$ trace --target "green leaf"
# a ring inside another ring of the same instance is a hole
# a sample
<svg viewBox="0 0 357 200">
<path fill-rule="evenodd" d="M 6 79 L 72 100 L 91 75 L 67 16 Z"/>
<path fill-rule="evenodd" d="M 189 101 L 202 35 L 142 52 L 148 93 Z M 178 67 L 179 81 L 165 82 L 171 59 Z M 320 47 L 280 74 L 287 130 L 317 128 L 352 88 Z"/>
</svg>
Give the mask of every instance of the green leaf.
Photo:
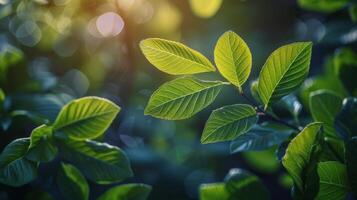
<svg viewBox="0 0 357 200">
<path fill-rule="evenodd" d="M 257 171 L 268 174 L 273 173 L 279 170 L 280 166 L 280 162 L 276 159 L 275 150 L 274 148 L 271 148 L 263 151 L 248 151 L 243 153 L 243 155 L 244 159 L 250 167 Z"/>
<path fill-rule="evenodd" d="M 59 143 L 61 152 L 64 159 L 69 161 L 78 167 L 81 172 L 89 179 L 94 182 L 101 184 L 107 184 L 121 181 L 132 176 L 133 175 L 128 158 L 123 151 L 119 148 L 105 143 L 101 143 L 93 141 L 88 140 L 86 141 L 70 141 L 66 143 L 62 142 Z"/>
<path fill-rule="evenodd" d="M 46 125 L 42 125 L 33 130 L 31 134 L 30 140 L 30 144 L 28 152 L 26 156 L 29 160 L 37 162 L 48 162 L 54 159 L 56 155 L 58 150 L 52 140 L 52 127 Z"/>
<path fill-rule="evenodd" d="M 256 102 L 260 103 L 262 102 L 259 95 L 258 86 L 258 80 L 255 80 L 251 82 L 250 88 L 250 92 L 252 96 Z"/>
<path fill-rule="evenodd" d="M 28 150 L 30 143 L 30 138 L 21 138 L 13 141 L 5 147 L 3 151 L 0 156 L 0 182 L 4 184 L 16 187 L 21 186 L 30 182 L 36 178 L 37 174 L 37 164 L 33 162 L 28 160 L 24 157 Z"/>
<path fill-rule="evenodd" d="M 75 140 L 82 140 L 95 138 L 103 134 L 104 132 L 110 125 L 120 110 L 120 107 L 119 107 L 110 101 L 102 98 L 96 97 L 85 97 L 72 101 L 63 107 L 53 125 L 53 129 L 55 132 L 55 136 L 62 138 L 69 138 Z"/>
<path fill-rule="evenodd" d="M 212 183 L 210 184 L 201 184 L 200 187 L 200 200 L 229 200 L 230 195 L 226 189 L 225 184 L 226 183 Z"/>
<path fill-rule="evenodd" d="M 231 153 L 235 153 L 245 151 L 258 151 L 265 150 L 275 145 L 279 145 L 280 144 L 288 138 L 291 133 L 291 131 L 278 131 L 273 128 L 269 127 L 259 126 L 254 126 L 251 130 L 246 133 L 242 134 L 235 139 L 235 140 L 231 142 L 230 147 L 230 151 Z"/>
<path fill-rule="evenodd" d="M 349 93 L 353 96 L 357 96 L 357 85 L 355 82 L 355 78 L 357 75 L 357 53 L 351 49 L 345 48 L 341 49 L 338 49 L 335 54 L 334 59 L 335 69 L 340 80 Z"/>
<path fill-rule="evenodd" d="M 221 6 L 223 0 L 189 0 L 190 5 L 191 9 L 196 16 L 203 18 L 209 18 L 215 15 Z"/>
<path fill-rule="evenodd" d="M 348 140 L 345 145 L 346 147 L 345 155 L 346 159 L 346 165 L 348 177 L 349 182 L 353 192 L 354 196 L 357 196 L 357 178 L 356 180 L 357 174 L 357 170 L 356 172 L 357 166 L 357 156 L 356 158 L 357 152 L 357 137 L 355 136 Z"/>
<path fill-rule="evenodd" d="M 193 77 L 182 77 L 166 83 L 153 93 L 145 110 L 145 114 L 153 116 L 158 118 L 170 120 L 176 120 L 185 119 L 190 117 L 194 115 L 212 103 L 219 93 L 222 87 L 226 83 L 218 81 L 205 81 L 197 79 Z"/>
<path fill-rule="evenodd" d="M 252 56 L 249 48 L 242 38 L 240 38 L 237 34 L 232 31 L 226 31 L 218 40 L 214 52 L 215 62 L 220 73 L 230 82 L 238 88 L 241 93 L 242 91 L 242 86 L 248 78 L 251 71 L 252 63 Z"/>
<path fill-rule="evenodd" d="M 256 199 L 263 200 L 270 199 L 270 195 L 268 191 L 258 177 L 245 170 L 234 168 L 236 169 L 231 169 L 225 178 L 226 186 L 227 191 L 229 192 L 231 197 L 234 199 L 234 197 L 239 197 L 239 200 L 249 200 Z"/>
<path fill-rule="evenodd" d="M 75 166 L 68 164 L 62 163 L 59 171 L 57 177 L 57 183 L 59 190 L 60 190 L 63 197 L 68 200 L 76 199 L 77 200 L 87 200 L 89 196 L 89 188 L 88 184 L 86 180 L 82 174 Z"/>
<path fill-rule="evenodd" d="M 146 200 L 148 197 L 151 191 L 151 186 L 144 184 L 123 184 L 125 185 L 120 185 L 109 189 L 96 200 Z"/>
<path fill-rule="evenodd" d="M 335 161 L 330 161 L 326 162 L 322 162 L 318 164 L 318 173 L 320 181 L 320 187 L 318 195 L 316 199 L 321 200 L 344 200 L 349 190 L 347 174 L 345 165 Z"/>
<path fill-rule="evenodd" d="M 335 122 L 334 124 L 337 132 L 343 139 L 348 140 L 348 138 L 350 138 L 354 136 L 357 136 L 356 129 L 357 131 L 357 98 L 348 97 L 350 98 L 344 98 L 342 108 L 336 117 Z"/>
<path fill-rule="evenodd" d="M 330 91 L 326 90 L 317 90 L 319 91 L 312 92 L 310 95 L 310 100 L 309 105 L 311 114 L 315 122 L 323 122 L 324 124 L 324 130 L 327 135 L 328 136 L 332 137 L 336 137 L 337 136 L 333 127 L 335 118 L 342 106 L 342 98 L 336 94 Z"/>
<path fill-rule="evenodd" d="M 5 100 L 6 96 L 3 90 L 0 88 L 0 108 L 1 106 L 0 110 L 4 109 L 1 107 L 3 107 L 3 103 Z"/>
<path fill-rule="evenodd" d="M 301 178 L 308 174 L 303 174 L 304 170 L 309 164 L 311 160 L 312 154 L 314 153 L 313 147 L 317 145 L 320 136 L 322 125 L 321 123 L 312 123 L 305 127 L 290 143 L 282 160 L 283 165 L 294 181 L 294 182 L 300 191 L 304 191 L 304 186 L 305 184 L 303 178 Z"/>
<path fill-rule="evenodd" d="M 260 73 L 259 78 L 258 89 L 260 97 L 264 104 L 266 109 L 270 105 L 278 100 L 282 97 L 288 94 L 297 88 L 304 80 L 308 73 L 310 64 L 312 44 L 311 42 L 299 42 L 283 46 L 274 51 L 269 57 L 263 67 Z"/>
<path fill-rule="evenodd" d="M 193 74 L 205 72 L 215 71 L 215 68 L 207 58 L 197 51 L 190 48 L 180 43 L 172 41 L 162 39 L 154 38 L 149 38 L 151 39 L 146 39 L 140 42 L 140 47 L 143 53 L 150 63 L 160 70 L 169 74 L 176 75 L 189 74 Z"/>
<path fill-rule="evenodd" d="M 334 12 L 341 9 L 347 5 L 348 1 L 349 0 L 298 0 L 299 5 L 303 8 L 309 10 L 321 12 L 328 13 Z"/>
<path fill-rule="evenodd" d="M 201 138 L 201 143 L 205 144 L 210 143 L 225 141 L 229 141 L 234 139 L 250 130 L 253 125 L 257 123 L 258 118 L 257 114 L 255 110 L 252 106 L 245 104 L 234 104 L 236 105 L 231 105 L 223 107 L 213 111 L 206 123 Z"/>
<path fill-rule="evenodd" d="M 349 8 L 349 12 L 351 20 L 356 23 L 357 21 L 357 4 L 355 3 L 356 4 L 352 4 Z"/>
<path fill-rule="evenodd" d="M 22 51 L 19 49 L 5 42 L 5 45 L 3 41 L 0 47 L 0 81 L 4 81 L 7 77 L 7 72 L 9 67 L 19 62 L 23 59 L 24 55 Z"/>
</svg>

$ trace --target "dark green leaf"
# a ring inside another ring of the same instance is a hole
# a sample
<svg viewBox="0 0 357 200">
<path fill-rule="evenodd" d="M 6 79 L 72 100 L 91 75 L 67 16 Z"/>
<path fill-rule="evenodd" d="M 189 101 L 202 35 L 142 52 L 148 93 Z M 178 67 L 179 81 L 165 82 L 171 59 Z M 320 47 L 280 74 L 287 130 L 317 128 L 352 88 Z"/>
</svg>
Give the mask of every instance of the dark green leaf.
<svg viewBox="0 0 357 200">
<path fill-rule="evenodd" d="M 57 184 L 62 195 L 65 199 L 70 200 L 87 200 L 89 196 L 89 188 L 88 184 L 86 180 L 80 171 L 72 165 L 63 163 L 62 164 L 57 176 Z"/>
<path fill-rule="evenodd" d="M 109 189 L 96 200 L 146 200 L 148 197 L 151 191 L 151 186 L 144 184 L 123 184 L 125 185 L 120 185 Z"/>
<path fill-rule="evenodd" d="M 241 135 L 233 141 L 231 142 L 230 147 L 230 151 L 231 153 L 235 153 L 245 151 L 258 151 L 265 150 L 275 145 L 279 145 L 280 144 L 288 138 L 291 133 L 290 131 L 276 131 L 275 129 L 267 127 L 258 126 L 254 126 L 251 130 L 246 133 Z"/>
<path fill-rule="evenodd" d="M 0 156 L 0 182 L 7 185 L 18 187 L 28 183 L 35 179 L 37 175 L 37 164 L 24 158 L 25 154 L 27 153 L 30 142 L 30 138 L 21 138 L 13 141 L 5 147 L 3 151 Z"/>
<path fill-rule="evenodd" d="M 258 199 L 262 200 L 266 199 L 270 199 L 270 195 L 268 191 L 258 177 L 254 175 L 247 171 L 240 169 L 231 169 L 225 178 L 226 185 L 226 189 L 230 194 L 231 198 L 229 199 L 245 200 Z"/>
<path fill-rule="evenodd" d="M 354 4 L 353 4 L 349 7 L 349 11 L 350 17 L 353 22 L 357 22 L 357 3 Z"/>
<path fill-rule="evenodd" d="M 343 48 L 345 49 L 339 49 L 336 53 L 334 58 L 334 62 L 335 66 L 338 76 L 345 87 L 350 93 L 351 95 L 356 96 L 357 96 L 357 86 L 355 78 L 357 75 L 357 53 L 355 52 L 351 49 Z"/>
<path fill-rule="evenodd" d="M 342 110 L 341 108 L 341 110 L 337 116 L 335 121 L 334 124 L 338 134 L 343 138 L 346 140 L 351 137 L 356 136 L 357 136 L 356 129 L 357 131 L 357 98 L 347 98 L 343 100 Z"/>
<path fill-rule="evenodd" d="M 132 172 L 129 161 L 127 157 L 123 151 L 119 148 L 105 143 L 101 143 L 87 140 L 88 141 L 72 141 L 65 143 L 60 141 L 60 149 L 63 157 L 67 160 L 71 162 L 78 167 L 81 172 L 89 179 L 97 183 L 102 184 L 107 184 L 121 181 L 132 176 Z"/>
<path fill-rule="evenodd" d="M 205 144 L 209 143 L 225 141 L 229 141 L 234 139 L 240 135 L 245 133 L 250 130 L 253 125 L 257 123 L 258 117 L 255 110 L 252 106 L 245 104 L 234 104 L 236 105 L 225 106 L 216 110 L 214 110 L 207 121 L 205 126 L 203 132 L 201 139 L 201 143 Z"/>
<path fill-rule="evenodd" d="M 112 102 L 108 100 L 102 98 L 96 97 L 86 97 L 78 99 L 72 101 L 63 107 L 56 119 L 53 125 L 53 129 L 55 132 L 55 136 L 62 138 L 68 138 L 76 140 L 81 140 L 90 139 L 98 137 L 104 133 L 116 116 L 120 110 L 120 108 Z"/>
<path fill-rule="evenodd" d="M 356 198 L 357 196 L 357 178 L 356 180 L 357 174 L 357 170 L 356 172 L 357 166 L 357 137 L 355 136 L 347 141 L 346 144 L 346 150 L 345 154 L 346 160 L 347 173 L 350 185 L 353 193 Z"/>
</svg>

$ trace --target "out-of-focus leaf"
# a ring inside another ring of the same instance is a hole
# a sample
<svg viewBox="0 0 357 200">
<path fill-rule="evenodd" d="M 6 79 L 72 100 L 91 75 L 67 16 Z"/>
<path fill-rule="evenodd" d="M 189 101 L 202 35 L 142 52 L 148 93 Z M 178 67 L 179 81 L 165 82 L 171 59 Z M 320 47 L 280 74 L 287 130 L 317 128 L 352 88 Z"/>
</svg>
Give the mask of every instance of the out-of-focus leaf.
<svg viewBox="0 0 357 200">
<path fill-rule="evenodd" d="M 34 200 L 32 199 L 41 200 L 54 200 L 54 198 L 47 192 L 35 189 L 32 189 L 32 190 L 28 192 L 25 196 L 24 200 Z"/>
<path fill-rule="evenodd" d="M 245 151 L 258 151 L 265 150 L 275 145 L 279 145 L 280 144 L 288 138 L 291 133 L 291 131 L 278 131 L 274 129 L 269 127 L 259 126 L 254 126 L 251 130 L 246 133 L 241 135 L 233 141 L 231 142 L 230 147 L 230 151 L 231 153 L 235 153 Z"/>
<path fill-rule="evenodd" d="M 303 8 L 309 10 L 327 13 L 330 13 L 341 9 L 347 5 L 348 1 L 349 0 L 298 0 L 299 5 Z"/>
<path fill-rule="evenodd" d="M 351 19 L 353 22 L 357 22 L 357 3 L 353 4 L 349 7 L 349 12 Z"/>
<path fill-rule="evenodd" d="M 59 171 L 57 177 L 57 183 L 59 190 L 60 190 L 63 197 L 68 200 L 76 199 L 77 200 L 87 200 L 89 196 L 89 187 L 87 182 L 85 178 L 82 174 L 75 166 L 68 164 L 62 163 Z"/>
<path fill-rule="evenodd" d="M 127 157 L 123 151 L 119 148 L 105 143 L 101 143 L 87 140 L 88 141 L 78 141 L 60 142 L 60 150 L 61 154 L 64 158 L 72 163 L 90 180 L 100 184 L 106 184 L 118 182 L 123 180 L 132 176 L 132 172 L 129 161 Z"/>
<path fill-rule="evenodd" d="M 274 151 L 274 147 L 270 149 L 262 151 L 248 151 L 243 153 L 244 158 L 251 168 L 252 168 L 263 173 L 271 173 L 275 172 L 279 169 L 280 165 L 280 164 L 276 158 Z"/>
<path fill-rule="evenodd" d="M 252 106 L 245 104 L 234 104 L 236 105 L 231 105 L 223 107 L 213 111 L 206 123 L 201 138 L 201 143 L 205 144 L 210 143 L 225 141 L 229 141 L 234 139 L 240 135 L 245 133 L 250 130 L 253 125 L 257 123 L 258 118 L 257 114 L 255 110 Z"/>
<path fill-rule="evenodd" d="M 345 165 L 335 161 L 329 161 L 327 162 L 322 162 L 318 164 L 318 173 L 320 181 L 320 186 L 318 194 L 316 199 L 321 200 L 344 200 L 346 197 L 348 190 L 349 192 L 349 187 L 347 174 Z"/>
<path fill-rule="evenodd" d="M 316 155 L 321 150 L 320 143 L 322 135 L 321 128 L 322 130 L 322 123 L 312 123 L 305 127 L 290 143 L 282 160 L 283 165 L 292 178 L 298 190 L 297 192 L 300 197 L 305 198 L 313 198 L 318 192 L 314 190 L 318 188 L 318 183 L 316 186 L 316 181 L 318 181 L 318 176 L 316 180 L 317 172 L 317 160 Z"/>
<path fill-rule="evenodd" d="M 53 125 L 53 129 L 55 132 L 55 136 L 61 138 L 68 138 L 76 140 L 82 140 L 95 138 L 103 134 L 110 125 L 120 110 L 120 107 L 116 105 L 112 102 L 106 99 L 101 98 L 97 97 L 86 97 L 78 99 L 72 101 L 63 107 L 55 121 Z"/>
<path fill-rule="evenodd" d="M 242 38 L 232 31 L 227 31 L 219 38 L 216 45 L 214 50 L 214 54 L 215 62 L 219 71 L 222 75 L 224 77 L 230 82 L 238 88 L 241 93 L 242 91 L 242 86 L 248 78 L 251 71 L 252 63 L 252 56 L 249 48 Z M 205 2 L 202 6 L 206 4 Z"/>
<path fill-rule="evenodd" d="M 0 156 L 0 182 L 4 184 L 16 187 L 21 186 L 30 182 L 36 178 L 37 174 L 37 164 L 34 162 L 28 160 L 24 157 L 28 150 L 30 143 L 30 138 L 21 138 L 13 141 L 5 147 L 3 151 Z"/>
<path fill-rule="evenodd" d="M 193 13 L 199 17 L 204 18 L 209 18 L 215 15 L 221 6 L 223 0 L 189 0 L 190 6 Z"/>
<path fill-rule="evenodd" d="M 6 79 L 6 75 L 8 70 L 8 67 L 15 64 L 23 59 L 23 54 L 21 50 L 7 43 L 8 42 L 1 41 L 0 46 L 0 81 L 4 81 Z"/>
<path fill-rule="evenodd" d="M 324 124 L 324 131 L 327 135 L 325 136 L 335 137 L 337 136 L 334 127 L 334 121 L 336 116 L 340 110 L 342 106 L 342 98 L 336 94 L 330 91 L 326 90 L 319 90 L 311 93 L 310 96 L 309 106 L 311 114 L 313 118 L 316 122 L 323 122 Z"/>
<path fill-rule="evenodd" d="M 299 123 L 299 115 L 303 107 L 301 103 L 299 101 L 295 95 L 291 94 L 289 94 L 281 99 L 277 105 L 282 107 L 284 109 L 288 111 L 294 119 L 296 123 Z"/>
<path fill-rule="evenodd" d="M 225 183 L 213 183 L 209 184 L 204 184 L 200 185 L 200 200 L 229 200 L 230 196 L 225 186 Z"/>
<path fill-rule="evenodd" d="M 172 120 L 177 120 L 189 118 L 206 107 L 213 102 L 219 93 L 222 87 L 226 83 L 218 81 L 205 81 L 201 80 L 191 77 L 182 77 L 166 83 L 153 93 L 145 110 L 145 114 L 153 116 L 158 118 Z"/>
<path fill-rule="evenodd" d="M 356 96 L 357 96 L 357 86 L 355 78 L 357 75 L 357 53 L 355 52 L 351 49 L 344 48 L 337 51 L 334 58 L 335 69 L 337 72 L 338 76 L 345 87 L 350 93 L 351 95 Z"/>
<path fill-rule="evenodd" d="M 111 188 L 108 190 L 97 199 L 99 200 L 146 200 L 148 197 L 151 191 L 151 186 L 144 184 L 123 184 L 125 185 L 121 185 Z"/>
<path fill-rule="evenodd" d="M 254 175 L 247 171 L 240 169 L 231 169 L 225 178 L 226 186 L 226 190 L 230 193 L 231 199 L 233 199 L 237 198 L 241 200 L 246 200 L 259 199 L 263 200 L 270 199 L 270 195 L 268 191 L 258 177 Z"/>
<path fill-rule="evenodd" d="M 357 179 L 356 181 L 357 174 L 357 170 L 356 172 L 357 166 L 357 156 L 356 158 L 357 152 L 357 136 L 353 137 L 346 142 L 346 149 L 345 154 L 346 160 L 347 174 L 350 185 L 351 188 L 354 195 L 357 196 Z"/>
<path fill-rule="evenodd" d="M 5 100 L 6 95 L 5 95 L 4 91 L 0 88 L 0 108 L 1 106 L 0 110 L 4 109 L 2 108 L 3 106 L 3 104 Z"/>
<path fill-rule="evenodd" d="M 28 152 L 26 156 L 26 158 L 32 161 L 39 162 L 48 162 L 54 159 L 56 155 L 58 150 L 52 140 L 52 127 L 46 125 L 42 125 L 33 130 L 31 134 L 30 140 L 30 144 Z"/>
<path fill-rule="evenodd" d="M 298 43 L 294 43 L 280 47 L 271 54 L 264 65 L 260 73 L 258 87 L 259 95 L 261 99 L 265 106 L 265 110 L 273 103 L 285 96 L 300 86 L 300 85 L 308 74 L 311 56 L 312 46 L 312 42 L 300 42 Z"/>
<path fill-rule="evenodd" d="M 357 131 L 357 98 L 354 98 L 350 97 L 343 100 L 343 104 L 341 110 L 336 117 L 334 124 L 337 132 L 342 138 L 346 140 L 351 137 L 356 136 L 357 136 L 356 129 Z"/>
<path fill-rule="evenodd" d="M 140 42 L 140 47 L 143 53 L 150 63 L 160 70 L 169 74 L 175 75 L 188 74 L 193 74 L 212 71 L 216 70 L 215 68 L 207 58 L 200 53 L 180 43 L 172 41 L 162 39 L 154 38 L 149 38 L 151 39 L 146 39 Z"/>
</svg>

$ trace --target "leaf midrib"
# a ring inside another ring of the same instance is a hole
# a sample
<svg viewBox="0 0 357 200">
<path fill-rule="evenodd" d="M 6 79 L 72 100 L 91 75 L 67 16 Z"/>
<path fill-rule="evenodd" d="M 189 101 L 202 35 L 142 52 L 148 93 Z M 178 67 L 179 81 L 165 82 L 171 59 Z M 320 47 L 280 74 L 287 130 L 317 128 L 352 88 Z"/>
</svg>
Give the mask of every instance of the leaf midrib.
<svg viewBox="0 0 357 200">
<path fill-rule="evenodd" d="M 274 93 L 276 88 L 284 77 L 286 73 L 287 73 L 294 62 L 296 61 L 297 57 L 299 57 L 299 55 L 310 45 L 306 45 L 294 58 L 287 68 L 286 69 L 275 85 L 272 90 L 271 94 L 267 100 L 266 106 L 268 105 L 270 100 Z"/>
<path fill-rule="evenodd" d="M 61 126 L 56 127 L 54 124 L 54 131 L 57 131 L 61 129 L 66 128 L 66 126 L 71 126 L 76 123 L 94 118 L 106 115 L 117 112 L 116 110 L 109 110 L 111 111 L 106 111 L 99 114 L 89 115 L 91 116 L 86 117 L 76 120 L 74 120 L 69 123 L 67 123 Z"/>
<path fill-rule="evenodd" d="M 184 98 L 188 96 L 193 95 L 197 93 L 200 93 L 205 90 L 208 90 L 215 87 L 221 86 L 225 83 L 224 82 L 218 83 L 212 86 L 204 88 L 200 90 L 178 97 L 165 102 L 154 107 L 147 111 L 149 112 L 154 110 L 165 105 L 177 100 L 180 99 Z"/>
<path fill-rule="evenodd" d="M 210 71 L 213 71 L 214 67 L 212 66 L 213 67 L 208 67 L 208 66 L 203 64 L 189 59 L 185 57 L 179 56 L 175 54 L 168 51 L 165 51 L 158 48 L 151 47 L 143 44 L 142 46 L 146 48 L 152 49 L 157 51 L 165 53 L 178 58 L 188 61 L 192 63 L 194 63 L 204 67 L 206 69 Z M 190 51 L 195 51 L 192 49 L 190 49 Z"/>
</svg>

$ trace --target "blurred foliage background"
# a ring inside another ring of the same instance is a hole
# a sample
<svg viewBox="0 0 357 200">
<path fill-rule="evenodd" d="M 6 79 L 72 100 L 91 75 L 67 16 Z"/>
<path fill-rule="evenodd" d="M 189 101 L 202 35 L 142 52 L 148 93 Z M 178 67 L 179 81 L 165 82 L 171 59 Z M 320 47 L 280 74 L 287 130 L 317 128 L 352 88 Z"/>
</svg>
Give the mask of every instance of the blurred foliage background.
<svg viewBox="0 0 357 200">
<path fill-rule="evenodd" d="M 123 148 L 131 160 L 135 177 L 127 182 L 140 182 L 152 185 L 153 189 L 149 199 L 197 199 L 199 184 L 221 181 L 230 168 L 238 167 L 250 170 L 260 176 L 272 195 L 272 199 L 289 199 L 291 181 L 283 171 L 275 156 L 275 147 L 267 151 L 230 154 L 228 143 L 201 145 L 199 141 L 204 124 L 211 110 L 223 105 L 245 101 L 232 89 L 226 89 L 214 104 L 189 120 L 177 121 L 165 121 L 142 115 L 143 111 L 151 93 L 160 85 L 174 77 L 161 73 L 149 64 L 140 52 L 138 46 L 140 40 L 150 37 L 157 37 L 184 42 L 189 46 L 200 51 L 213 60 L 212 52 L 217 38 L 225 31 L 232 30 L 242 36 L 250 47 L 253 55 L 253 67 L 251 81 L 253 81 L 270 52 L 284 44 L 296 41 L 313 41 L 314 45 L 310 75 L 322 74 L 326 61 L 342 46 L 356 48 L 357 27 L 349 15 L 348 6 L 343 5 L 336 9 L 319 12 L 312 8 L 302 9 L 295 0 L 257 0 L 217 1 L 215 5 L 205 1 L 165 0 L 0 0 L 0 79 L 2 91 L 9 98 L 5 99 L 1 121 L 1 149 L 15 138 L 27 137 L 35 126 L 43 122 L 43 116 L 53 116 L 53 108 L 59 108 L 71 99 L 91 95 L 101 96 L 112 100 L 123 108 L 119 118 L 115 120 L 104 139 L 108 143 Z M 0 185 L 0 199 L 39 199 L 38 195 L 44 195 L 39 191 L 44 191 L 57 194 L 52 174 L 54 173 L 53 164 L 41 165 L 39 178 L 33 183 L 19 189 Z M 104 190 L 100 185 L 91 190 L 91 196 L 95 196 Z M 202 74 L 206 79 L 217 78 L 209 74 Z"/>
</svg>

